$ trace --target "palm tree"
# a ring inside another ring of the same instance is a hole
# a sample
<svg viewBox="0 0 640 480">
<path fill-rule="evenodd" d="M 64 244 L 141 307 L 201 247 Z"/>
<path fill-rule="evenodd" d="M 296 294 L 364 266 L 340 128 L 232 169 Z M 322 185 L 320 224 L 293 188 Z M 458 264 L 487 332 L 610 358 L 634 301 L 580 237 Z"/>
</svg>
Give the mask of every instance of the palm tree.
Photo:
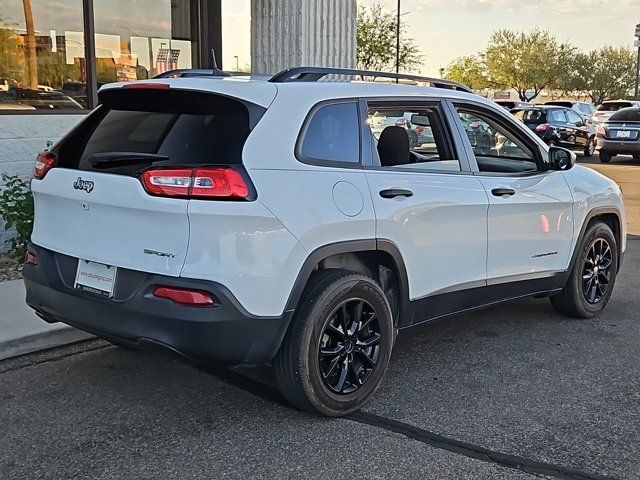
<svg viewBox="0 0 640 480">
<path fill-rule="evenodd" d="M 31 0 L 23 0 L 23 4 L 25 17 L 25 22 L 27 34 L 28 69 L 28 87 L 33 90 L 37 90 L 38 86 L 37 58 L 36 51 L 36 45 L 35 32 L 31 4 Z"/>
</svg>

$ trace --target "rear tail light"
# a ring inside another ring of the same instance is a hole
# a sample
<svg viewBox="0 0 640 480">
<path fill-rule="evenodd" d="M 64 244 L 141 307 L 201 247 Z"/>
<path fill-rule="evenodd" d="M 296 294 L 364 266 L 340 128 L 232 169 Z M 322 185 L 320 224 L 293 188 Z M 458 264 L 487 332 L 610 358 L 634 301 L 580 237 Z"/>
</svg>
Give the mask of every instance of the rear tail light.
<svg viewBox="0 0 640 480">
<path fill-rule="evenodd" d="M 168 299 L 178 304 L 188 306 L 201 306 L 199 307 L 213 306 L 215 303 L 213 296 L 209 293 L 204 291 L 169 287 L 158 287 L 154 289 L 153 294 L 155 297 Z"/>
<path fill-rule="evenodd" d="M 42 179 L 50 169 L 54 167 L 57 157 L 53 154 L 49 152 L 40 152 L 37 157 L 33 169 L 33 177 L 37 179 Z"/>
<path fill-rule="evenodd" d="M 596 136 L 600 138 L 606 138 L 608 134 L 608 133 L 604 126 L 600 125 L 598 125 L 596 129 Z"/>
<path fill-rule="evenodd" d="M 544 132 L 548 130 L 551 126 L 551 125 L 547 123 L 543 123 L 543 124 L 538 125 L 535 127 L 535 131 L 538 132 Z"/>
<path fill-rule="evenodd" d="M 250 186 L 241 172 L 231 167 L 211 167 L 207 168 L 167 169 L 151 169 L 142 173 L 142 182 L 146 190 L 151 194 L 157 196 L 184 198 L 222 199 L 248 200 L 250 196 Z"/>
</svg>

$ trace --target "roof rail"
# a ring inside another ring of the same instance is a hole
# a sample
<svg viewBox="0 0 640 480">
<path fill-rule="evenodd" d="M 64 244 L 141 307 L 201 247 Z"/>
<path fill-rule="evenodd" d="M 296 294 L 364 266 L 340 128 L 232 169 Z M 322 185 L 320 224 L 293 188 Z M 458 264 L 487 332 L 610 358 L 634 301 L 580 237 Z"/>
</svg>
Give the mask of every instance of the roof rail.
<svg viewBox="0 0 640 480">
<path fill-rule="evenodd" d="M 158 75 L 152 78 L 158 79 L 163 78 L 173 78 L 196 77 L 227 77 L 232 76 L 231 74 L 218 69 L 178 69 L 167 71 Z"/>
<path fill-rule="evenodd" d="M 420 82 L 429 82 L 433 87 L 457 90 L 474 93 L 470 88 L 462 84 L 448 80 L 409 74 L 396 73 L 351 69 L 320 67 L 294 67 L 282 71 L 273 76 L 269 81 L 273 83 L 300 82 L 315 82 L 328 75 L 343 75 L 369 77 L 387 78 L 399 80 L 410 80 Z"/>
</svg>

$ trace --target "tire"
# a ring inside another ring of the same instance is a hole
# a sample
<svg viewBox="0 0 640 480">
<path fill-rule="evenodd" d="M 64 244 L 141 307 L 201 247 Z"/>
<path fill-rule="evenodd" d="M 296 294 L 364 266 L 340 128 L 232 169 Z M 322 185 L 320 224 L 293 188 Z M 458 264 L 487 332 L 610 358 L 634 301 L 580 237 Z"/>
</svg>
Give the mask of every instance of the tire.
<svg viewBox="0 0 640 480">
<path fill-rule="evenodd" d="M 588 158 L 593 157 L 595 150 L 596 145 L 594 139 L 589 139 L 588 143 L 583 152 L 584 156 Z"/>
<path fill-rule="evenodd" d="M 618 262 L 618 246 L 614 235 L 609 226 L 598 221 L 588 228 L 580 245 L 575 263 L 567 283 L 561 293 L 550 298 L 553 307 L 560 313 L 566 316 L 583 319 L 591 318 L 598 314 L 604 309 L 610 298 L 615 284 Z M 597 269 L 592 267 L 594 259 Z M 606 287 L 602 288 L 607 278 Z"/>
<path fill-rule="evenodd" d="M 372 278 L 356 273 L 334 269 L 317 272 L 311 277 L 300 302 L 300 306 L 286 335 L 273 363 L 278 385 L 283 395 L 293 406 L 306 411 L 333 417 L 344 416 L 360 408 L 377 389 L 387 369 L 394 341 L 395 334 L 391 310 L 384 292 Z M 354 331 L 350 338 L 344 335 L 346 322 L 348 333 L 362 325 L 361 333 Z M 377 334 L 379 338 L 371 346 L 363 347 L 367 340 L 374 341 Z M 359 317 L 357 305 L 362 305 Z M 358 326 L 352 317 L 358 317 Z M 376 317 L 370 321 L 372 312 Z M 365 356 L 374 361 L 365 361 Z M 326 354 L 321 357 L 321 349 Z"/>
<path fill-rule="evenodd" d="M 599 155 L 599 159 L 601 163 L 608 163 L 610 162 L 612 157 L 611 154 L 604 152 L 601 151 Z"/>
</svg>

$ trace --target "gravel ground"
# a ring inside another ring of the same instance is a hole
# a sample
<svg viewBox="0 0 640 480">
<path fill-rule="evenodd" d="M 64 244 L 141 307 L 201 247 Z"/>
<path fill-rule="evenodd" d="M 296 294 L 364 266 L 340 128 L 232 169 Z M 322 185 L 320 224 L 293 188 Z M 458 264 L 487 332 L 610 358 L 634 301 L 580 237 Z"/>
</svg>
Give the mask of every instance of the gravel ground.
<svg viewBox="0 0 640 480">
<path fill-rule="evenodd" d="M 3 254 L 0 254 L 0 282 L 5 281 L 14 280 L 22 278 L 21 267 L 22 269 L 21 263 L 15 259 Z"/>
</svg>

